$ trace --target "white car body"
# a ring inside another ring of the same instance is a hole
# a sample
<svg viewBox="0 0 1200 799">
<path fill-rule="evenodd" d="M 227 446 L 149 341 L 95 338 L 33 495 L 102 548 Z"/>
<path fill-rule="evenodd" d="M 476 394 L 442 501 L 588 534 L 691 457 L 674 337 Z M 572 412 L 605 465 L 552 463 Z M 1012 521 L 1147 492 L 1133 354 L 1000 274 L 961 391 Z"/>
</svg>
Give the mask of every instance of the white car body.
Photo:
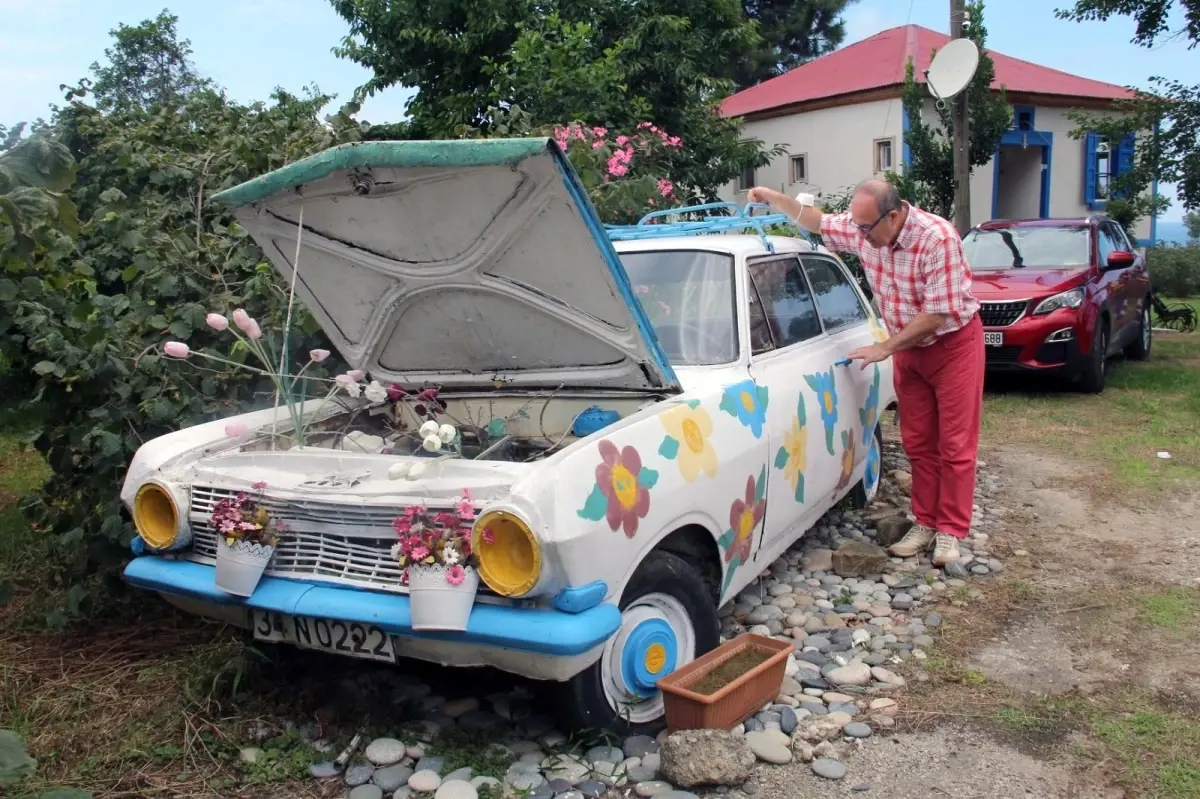
<svg viewBox="0 0 1200 799">
<path fill-rule="evenodd" d="M 138 491 L 149 482 L 167 489 L 180 512 L 175 543 L 155 553 L 139 541 L 125 575 L 131 584 L 156 592 L 183 609 L 252 629 L 274 641 L 267 618 L 323 618 L 378 631 L 389 639 L 386 654 L 459 666 L 488 665 L 536 679 L 584 683 L 584 717 L 604 722 L 604 704 L 641 724 L 662 716 L 653 682 L 715 644 L 714 614 L 848 493 L 868 500 L 879 486 L 879 412 L 895 404 L 890 361 L 867 367 L 839 362 L 849 351 L 887 336 L 853 279 L 836 258 L 804 239 L 740 234 L 661 236 L 609 242 L 563 155 L 551 141 L 503 140 L 492 142 L 376 142 L 328 151 L 226 192 L 224 198 L 288 280 L 302 204 L 304 224 L 297 291 L 349 363 L 385 383 L 437 383 L 448 406 L 438 421 L 503 418 L 506 435 L 552 447 L 540 460 L 450 459 L 356 450 L 353 441 L 275 450 L 254 432 L 271 427 L 278 415 L 272 408 L 191 427 L 145 443 L 130 464 L 121 498 L 133 510 Z M 521 518 L 536 539 L 538 571 L 519 596 L 504 596 L 482 585 L 466 632 L 426 634 L 411 630 L 401 570 L 388 551 L 397 538 L 389 522 L 408 504 L 448 507 L 467 490 L 480 516 L 500 509 Z M 290 528 L 253 597 L 241 600 L 212 586 L 217 538 L 207 520 L 217 500 L 247 489 L 265 480 L 267 502 Z M 629 591 L 635 575 L 655 551 L 683 558 L 710 597 L 712 618 L 670 589 Z M 591 433 L 580 427 L 594 405 L 618 418 Z M 420 477 L 396 479 L 392 467 L 403 460 L 426 465 Z M 752 330 L 751 309 L 769 303 L 776 313 Z M 761 305 L 752 275 L 779 288 Z M 224 431 L 229 423 L 245 424 L 252 434 L 232 440 Z"/>
</svg>

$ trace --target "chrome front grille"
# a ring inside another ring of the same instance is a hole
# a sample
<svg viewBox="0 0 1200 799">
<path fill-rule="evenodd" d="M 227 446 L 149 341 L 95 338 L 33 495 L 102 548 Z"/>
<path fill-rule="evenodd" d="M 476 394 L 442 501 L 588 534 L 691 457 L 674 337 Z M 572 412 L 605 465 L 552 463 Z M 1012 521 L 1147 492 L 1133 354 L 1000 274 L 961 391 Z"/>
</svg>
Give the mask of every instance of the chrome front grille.
<svg viewBox="0 0 1200 799">
<path fill-rule="evenodd" d="M 400 513 L 398 509 L 357 507 L 319 501 L 279 502 L 268 497 L 259 500 L 272 517 L 286 525 L 287 533 L 282 536 L 266 575 L 322 581 L 397 593 L 407 593 L 407 587 L 401 584 L 402 570 L 390 552 L 397 539 L 390 522 Z M 209 522 L 212 511 L 222 499 L 235 497 L 238 491 L 195 485 L 191 491 L 190 524 L 193 535 L 193 547 L 188 556 L 191 561 L 211 564 L 216 562 L 217 534 Z M 484 595 L 491 593 L 482 583 L 478 593 Z"/>
<path fill-rule="evenodd" d="M 1012 325 L 1023 316 L 1029 304 L 1028 299 L 1008 302 L 982 302 L 979 314 L 984 327 L 1006 327 Z"/>
</svg>

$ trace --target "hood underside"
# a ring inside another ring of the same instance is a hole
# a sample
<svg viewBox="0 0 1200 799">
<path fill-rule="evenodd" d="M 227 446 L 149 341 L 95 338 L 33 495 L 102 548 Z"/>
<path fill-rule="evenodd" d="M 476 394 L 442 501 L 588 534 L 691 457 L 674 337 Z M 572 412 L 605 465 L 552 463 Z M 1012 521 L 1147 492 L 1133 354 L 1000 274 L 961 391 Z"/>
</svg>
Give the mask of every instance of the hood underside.
<svg viewBox="0 0 1200 799">
<path fill-rule="evenodd" d="M 349 364 L 383 381 L 417 384 L 428 381 L 449 387 L 503 384 L 543 388 L 564 385 L 650 392 L 679 391 L 678 381 L 580 182 L 556 144 L 546 139 L 367 142 L 336 147 L 223 192 L 214 199 L 234 205 L 238 218 L 288 283 L 297 267 L 296 292 Z"/>
</svg>

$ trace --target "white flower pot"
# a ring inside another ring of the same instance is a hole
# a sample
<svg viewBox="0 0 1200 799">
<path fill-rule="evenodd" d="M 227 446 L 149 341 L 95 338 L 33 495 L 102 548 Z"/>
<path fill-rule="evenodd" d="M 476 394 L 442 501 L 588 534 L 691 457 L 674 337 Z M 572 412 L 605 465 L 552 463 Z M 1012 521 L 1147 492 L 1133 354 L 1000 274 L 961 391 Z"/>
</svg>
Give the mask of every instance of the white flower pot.
<svg viewBox="0 0 1200 799">
<path fill-rule="evenodd" d="M 226 592 L 237 596 L 248 597 L 252 595 L 263 573 L 267 567 L 274 553 L 274 547 L 267 545 L 239 540 L 231 546 L 227 545 L 224 536 L 218 535 L 215 583 L 217 587 Z"/>
<path fill-rule="evenodd" d="M 422 631 L 466 631 L 479 583 L 479 576 L 474 568 L 464 566 L 466 577 L 460 585 L 452 585 L 445 578 L 450 567 L 439 565 L 422 565 L 409 567 L 409 592 L 412 629 Z"/>
</svg>

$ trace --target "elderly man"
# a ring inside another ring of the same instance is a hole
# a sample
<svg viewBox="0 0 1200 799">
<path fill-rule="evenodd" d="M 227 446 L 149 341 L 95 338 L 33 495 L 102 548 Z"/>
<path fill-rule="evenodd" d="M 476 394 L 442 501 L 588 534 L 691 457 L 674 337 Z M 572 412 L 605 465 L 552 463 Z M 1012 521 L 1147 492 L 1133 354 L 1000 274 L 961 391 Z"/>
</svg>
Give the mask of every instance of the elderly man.
<svg viewBox="0 0 1200 799">
<path fill-rule="evenodd" d="M 902 441 L 912 467 L 911 503 L 916 525 L 888 551 L 899 557 L 911 557 L 932 546 L 934 565 L 945 566 L 959 558 L 957 541 L 967 537 L 972 517 L 985 359 L 979 304 L 971 292 L 971 274 L 957 230 L 944 219 L 904 203 L 895 188 L 882 180 L 867 180 L 855 188 L 848 213 L 825 214 L 815 207 L 810 194 L 794 198 L 762 186 L 749 191 L 750 202 L 765 202 L 789 215 L 805 228 L 820 235 L 828 249 L 858 255 L 890 336 L 885 342 L 857 349 L 847 356 L 863 366 L 894 357 L 894 386 L 899 400 Z"/>
</svg>

